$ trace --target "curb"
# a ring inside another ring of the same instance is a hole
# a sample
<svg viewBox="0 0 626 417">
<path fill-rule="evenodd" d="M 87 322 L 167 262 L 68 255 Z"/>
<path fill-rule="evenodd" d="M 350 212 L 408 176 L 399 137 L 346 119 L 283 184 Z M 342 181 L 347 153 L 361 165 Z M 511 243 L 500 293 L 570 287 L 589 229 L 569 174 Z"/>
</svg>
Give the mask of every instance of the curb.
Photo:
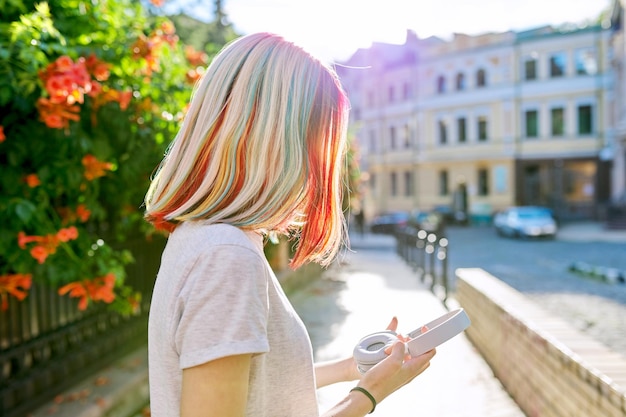
<svg viewBox="0 0 626 417">
<path fill-rule="evenodd" d="M 570 264 L 569 271 L 576 273 L 576 274 L 587 278 L 599 280 L 610 284 L 625 283 L 626 281 L 626 271 L 618 270 L 620 269 L 588 264 L 581 261 Z"/>
<path fill-rule="evenodd" d="M 47 404 L 32 413 L 28 414 L 28 417 L 70 416 L 75 417 L 114 417 L 140 415 L 141 411 L 149 401 L 147 358 L 147 346 L 143 346 L 107 367 L 89 377 L 82 382 L 59 395 Z"/>
</svg>

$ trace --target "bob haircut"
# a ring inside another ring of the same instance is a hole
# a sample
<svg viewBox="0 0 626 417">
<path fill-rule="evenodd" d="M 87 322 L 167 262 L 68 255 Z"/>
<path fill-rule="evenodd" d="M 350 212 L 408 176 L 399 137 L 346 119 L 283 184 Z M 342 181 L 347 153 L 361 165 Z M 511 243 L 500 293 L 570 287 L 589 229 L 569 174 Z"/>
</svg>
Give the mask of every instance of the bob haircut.
<svg viewBox="0 0 626 417">
<path fill-rule="evenodd" d="M 145 199 L 147 220 L 157 227 L 171 231 L 182 221 L 202 221 L 209 224 L 226 223 L 247 230 L 299 234 L 297 248 L 290 265 L 294 269 L 310 261 L 328 265 L 336 255 L 345 237 L 345 221 L 342 210 L 342 180 L 349 102 L 335 72 L 299 47 L 274 34 L 259 33 L 241 37 L 227 45 L 214 59 L 195 88 L 184 122 L 153 177 Z"/>
</svg>

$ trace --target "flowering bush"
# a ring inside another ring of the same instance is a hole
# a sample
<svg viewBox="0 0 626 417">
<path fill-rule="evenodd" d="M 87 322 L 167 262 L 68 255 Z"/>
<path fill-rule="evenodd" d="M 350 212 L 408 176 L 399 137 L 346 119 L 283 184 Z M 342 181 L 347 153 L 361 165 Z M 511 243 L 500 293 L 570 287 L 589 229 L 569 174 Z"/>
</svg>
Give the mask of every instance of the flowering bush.
<svg viewBox="0 0 626 417">
<path fill-rule="evenodd" d="M 24 300 L 34 279 L 57 288 L 60 295 L 78 298 L 80 310 L 95 302 L 105 302 L 127 313 L 136 304 L 137 294 L 125 284 L 124 266 L 132 260 L 132 254 L 119 248 L 126 237 L 141 232 L 147 236 L 153 232 L 142 218 L 141 204 L 151 174 L 177 130 L 194 83 L 201 74 L 207 56 L 184 47 L 178 39 L 172 24 L 165 18 L 151 18 L 145 14 L 140 3 L 132 0 L 103 0 L 96 2 L 77 0 L 52 0 L 32 6 L 31 2 L 15 0 L 3 3 L 0 18 L 0 213 L 3 225 L 0 231 L 0 308 L 6 309 L 10 298 Z"/>
</svg>

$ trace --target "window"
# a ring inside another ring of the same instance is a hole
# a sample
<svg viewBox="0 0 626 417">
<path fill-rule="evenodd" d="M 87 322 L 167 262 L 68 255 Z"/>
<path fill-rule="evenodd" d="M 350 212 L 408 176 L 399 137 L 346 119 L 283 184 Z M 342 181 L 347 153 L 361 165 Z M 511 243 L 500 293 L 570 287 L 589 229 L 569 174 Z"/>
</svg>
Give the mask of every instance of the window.
<svg viewBox="0 0 626 417">
<path fill-rule="evenodd" d="M 446 144 L 447 142 L 447 129 L 446 125 L 444 121 L 439 121 L 438 123 L 439 139 L 439 143 L 442 144 Z"/>
<path fill-rule="evenodd" d="M 412 195 L 412 187 L 413 179 L 412 172 L 410 171 L 405 171 L 404 174 L 404 195 L 408 197 Z"/>
<path fill-rule="evenodd" d="M 538 138 L 538 114 L 537 110 L 527 110 L 525 113 L 525 129 L 526 137 L 531 138 Z"/>
<path fill-rule="evenodd" d="M 446 196 L 449 194 L 448 181 L 448 171 L 444 170 L 443 170 L 439 172 L 439 195 L 442 196 Z"/>
<path fill-rule="evenodd" d="M 578 49 L 575 54 L 575 70 L 577 75 L 593 75 L 597 73 L 597 60 L 595 54 L 595 52 L 593 48 Z"/>
<path fill-rule="evenodd" d="M 446 84 L 445 77 L 443 76 L 439 76 L 437 79 L 437 92 L 440 93 L 444 93 L 446 88 Z"/>
<path fill-rule="evenodd" d="M 579 105 L 578 108 L 578 133 L 581 135 L 585 135 L 592 134 L 593 130 L 592 109 L 592 105 Z"/>
<path fill-rule="evenodd" d="M 463 117 L 457 119 L 458 139 L 458 143 L 463 143 L 467 141 L 466 128 L 466 119 Z"/>
<path fill-rule="evenodd" d="M 390 175 L 390 190 L 391 196 L 397 196 L 397 173 L 393 172 Z"/>
<path fill-rule="evenodd" d="M 370 188 L 371 190 L 375 190 L 376 186 L 376 174 L 372 173 L 371 173 L 369 178 L 370 184 Z"/>
<path fill-rule="evenodd" d="M 374 105 L 375 100 L 374 98 L 374 94 L 372 91 L 368 91 L 367 94 L 367 106 L 369 107 L 373 107 Z"/>
<path fill-rule="evenodd" d="M 478 195 L 483 196 L 487 196 L 489 193 L 488 170 L 486 169 L 479 169 L 478 172 Z"/>
<path fill-rule="evenodd" d="M 408 124 L 405 124 L 403 129 L 404 133 L 403 132 L 404 140 L 404 148 L 408 149 L 409 148 L 411 147 L 411 132 L 410 128 Z"/>
<path fill-rule="evenodd" d="M 478 119 L 478 140 L 481 141 L 485 141 L 488 139 L 487 124 L 487 118 L 484 116 L 480 116 Z"/>
<path fill-rule="evenodd" d="M 506 166 L 501 165 L 497 165 L 493 167 L 494 191 L 497 193 L 504 193 L 507 191 L 508 185 L 507 187 L 508 181 L 508 170 Z"/>
<path fill-rule="evenodd" d="M 562 52 L 553 54 L 550 58 L 550 77 L 561 77 L 565 75 L 566 69 L 566 59 L 567 57 L 565 53 Z"/>
<path fill-rule="evenodd" d="M 458 73 L 456 77 L 456 89 L 457 91 L 461 91 L 465 89 L 465 77 L 463 73 Z"/>
<path fill-rule="evenodd" d="M 411 97 L 412 96 L 411 91 L 411 85 L 408 83 L 404 83 L 403 86 L 403 99 L 405 100 L 409 100 Z"/>
<path fill-rule="evenodd" d="M 527 80 L 533 80 L 537 79 L 537 61 L 536 59 L 531 57 L 532 58 L 527 58 L 524 63 L 524 79 Z"/>
<path fill-rule="evenodd" d="M 389 129 L 390 141 L 390 149 L 396 149 L 396 130 L 394 126 L 391 126 Z"/>
<path fill-rule="evenodd" d="M 389 103 L 393 103 L 395 100 L 395 90 L 393 86 L 389 86 L 388 91 L 388 101 Z"/>
<path fill-rule="evenodd" d="M 486 74 L 484 69 L 479 69 L 476 74 L 476 86 L 478 87 L 482 87 L 486 86 Z"/>
<path fill-rule="evenodd" d="M 552 136 L 564 136 L 564 108 L 552 108 L 551 111 L 551 132 Z"/>
<path fill-rule="evenodd" d="M 370 152 L 373 153 L 375 152 L 377 148 L 376 143 L 376 135 L 375 130 L 370 130 L 369 135 Z"/>
</svg>

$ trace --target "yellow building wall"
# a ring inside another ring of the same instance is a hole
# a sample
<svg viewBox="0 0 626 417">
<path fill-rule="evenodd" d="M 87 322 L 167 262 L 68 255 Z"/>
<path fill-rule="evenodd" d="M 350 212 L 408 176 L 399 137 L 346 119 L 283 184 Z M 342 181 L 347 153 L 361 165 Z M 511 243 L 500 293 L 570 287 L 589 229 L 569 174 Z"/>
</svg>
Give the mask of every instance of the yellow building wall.
<svg viewBox="0 0 626 417">
<path fill-rule="evenodd" d="M 471 214 L 473 208 L 480 210 L 487 207 L 491 211 L 500 210 L 514 204 L 515 198 L 514 174 L 515 166 L 513 159 L 503 159 L 485 160 L 477 159 L 477 160 L 449 162 L 426 162 L 419 165 L 417 185 L 421 210 L 428 210 L 440 205 L 451 205 L 454 191 L 458 189 L 459 185 L 466 184 L 468 208 Z M 487 195 L 478 195 L 478 172 L 481 168 L 488 171 L 488 183 L 489 191 Z M 440 195 L 440 189 L 439 176 L 441 171 L 448 171 L 448 195 Z"/>
</svg>

